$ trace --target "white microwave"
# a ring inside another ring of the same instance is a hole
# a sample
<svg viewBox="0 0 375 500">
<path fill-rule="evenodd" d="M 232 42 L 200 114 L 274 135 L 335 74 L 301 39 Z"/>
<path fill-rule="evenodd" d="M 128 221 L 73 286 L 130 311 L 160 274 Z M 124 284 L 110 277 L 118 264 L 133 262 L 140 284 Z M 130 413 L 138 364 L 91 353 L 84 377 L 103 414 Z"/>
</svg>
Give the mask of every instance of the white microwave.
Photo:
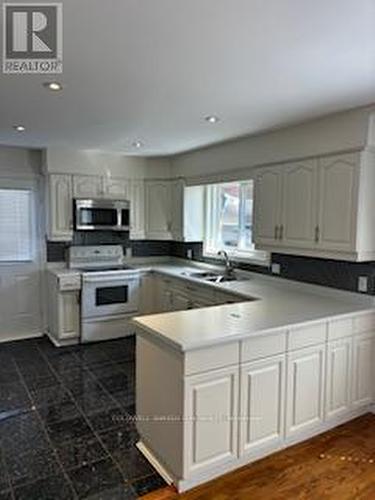
<svg viewBox="0 0 375 500">
<path fill-rule="evenodd" d="M 74 199 L 75 206 L 74 213 L 74 225 L 76 230 L 88 230 L 129 231 L 130 227 L 130 202 L 122 200 L 96 199 Z"/>
</svg>

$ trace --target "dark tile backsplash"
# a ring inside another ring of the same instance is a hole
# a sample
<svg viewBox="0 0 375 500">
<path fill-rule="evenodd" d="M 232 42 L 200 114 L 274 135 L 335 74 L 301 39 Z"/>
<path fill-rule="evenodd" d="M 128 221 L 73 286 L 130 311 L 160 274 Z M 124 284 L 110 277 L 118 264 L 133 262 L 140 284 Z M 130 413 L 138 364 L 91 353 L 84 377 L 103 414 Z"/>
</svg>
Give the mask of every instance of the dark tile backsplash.
<svg viewBox="0 0 375 500">
<path fill-rule="evenodd" d="M 279 277 L 294 280 L 351 291 L 357 291 L 358 281 L 358 276 L 368 276 L 368 293 L 375 296 L 375 262 L 358 263 L 280 254 L 274 253 L 272 257 L 272 262 L 280 264 L 281 270 Z M 73 244 L 78 245 L 121 244 L 124 248 L 131 247 L 133 257 L 142 257 L 171 256 L 186 258 L 188 249 L 192 250 L 194 260 L 217 263 L 217 261 L 203 257 L 203 244 L 199 242 L 195 243 L 186 243 L 170 241 L 143 240 L 131 241 L 128 233 L 120 233 L 103 231 L 87 232 L 80 231 L 74 233 Z M 47 262 L 60 262 L 66 260 L 68 244 L 55 242 L 47 242 Z M 265 274 L 270 274 L 270 268 L 244 263 L 236 263 L 236 267 L 250 271 Z"/>
</svg>

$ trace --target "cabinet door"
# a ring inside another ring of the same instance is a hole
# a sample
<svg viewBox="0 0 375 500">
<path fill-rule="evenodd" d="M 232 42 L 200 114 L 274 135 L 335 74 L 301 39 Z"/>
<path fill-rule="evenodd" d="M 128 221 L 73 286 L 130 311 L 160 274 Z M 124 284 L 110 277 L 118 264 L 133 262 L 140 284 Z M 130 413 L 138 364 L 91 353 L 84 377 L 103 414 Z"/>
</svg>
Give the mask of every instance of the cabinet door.
<svg viewBox="0 0 375 500">
<path fill-rule="evenodd" d="M 318 345 L 293 352 L 288 355 L 287 378 L 287 400 L 286 433 L 287 437 L 298 436 L 298 438 L 302 437 L 320 426 L 323 422 L 324 394 L 324 376 L 325 354 L 325 345 Z"/>
<path fill-rule="evenodd" d="M 319 218 L 317 239 L 319 248 L 329 250 L 350 251 L 354 251 L 356 247 L 356 230 L 358 178 L 360 166 L 355 155 L 342 155 L 344 156 L 330 158 L 321 160 L 319 172 Z"/>
<path fill-rule="evenodd" d="M 240 455 L 247 454 L 257 456 L 255 453 L 277 448 L 283 442 L 284 432 L 285 372 L 285 355 L 279 355 L 260 361 L 248 363 L 242 367 L 240 382 L 241 391 L 240 402 Z"/>
<path fill-rule="evenodd" d="M 172 306 L 174 311 L 187 310 L 192 308 L 192 302 L 187 295 L 186 295 L 180 291 L 174 290 L 172 290 Z"/>
<path fill-rule="evenodd" d="M 59 338 L 62 339 L 75 338 L 80 336 L 80 319 L 79 296 L 79 291 L 71 291 L 67 292 L 59 293 Z"/>
<path fill-rule="evenodd" d="M 354 407 L 359 407 L 368 405 L 372 403 L 375 391 L 374 386 L 374 382 L 375 370 L 374 366 L 375 362 L 375 336 L 373 332 L 356 336 L 353 341 L 353 389 L 352 393 L 353 403 Z"/>
<path fill-rule="evenodd" d="M 146 184 L 146 234 L 147 238 L 154 239 L 171 239 L 171 210 L 170 183 L 167 181 L 148 181 Z"/>
<path fill-rule="evenodd" d="M 106 198 L 110 198 L 118 200 L 128 200 L 130 195 L 129 181 L 122 179 L 109 179 L 105 178 L 104 181 L 104 195 Z"/>
<path fill-rule="evenodd" d="M 254 239 L 255 243 L 259 248 L 263 245 L 271 245 L 275 246 L 280 244 L 280 237 L 281 233 L 280 229 L 281 211 L 282 179 L 282 170 L 278 168 L 264 169 L 257 174 L 255 179 L 254 202 Z"/>
<path fill-rule="evenodd" d="M 352 355 L 352 338 L 346 338 L 328 343 L 327 354 L 326 398 L 325 411 L 327 421 L 350 411 L 351 403 L 351 377 Z"/>
<path fill-rule="evenodd" d="M 313 248 L 315 241 L 315 230 L 317 223 L 317 188 L 318 170 L 316 161 L 305 161 L 286 166 L 284 171 L 283 190 L 283 214 L 280 235 L 281 242 L 288 247 L 292 247 Z"/>
<path fill-rule="evenodd" d="M 193 474 L 236 459 L 237 455 L 237 433 L 238 425 L 237 421 L 238 409 L 238 368 L 231 367 L 185 378 L 185 409 L 186 413 L 184 441 L 186 445 L 185 450 L 185 478 Z"/>
<path fill-rule="evenodd" d="M 104 193 L 103 181 L 102 177 L 98 176 L 86 176 L 75 175 L 73 178 L 73 192 L 75 198 L 98 198 L 103 197 Z"/>
<path fill-rule="evenodd" d="M 56 174 L 58 175 L 50 175 L 48 179 L 48 239 L 52 241 L 68 241 L 72 240 L 73 234 L 73 209 L 72 186 L 72 176 Z"/>
<path fill-rule="evenodd" d="M 171 191 L 171 227 L 172 239 L 175 241 L 184 241 L 183 226 L 184 222 L 183 221 L 184 195 L 184 184 L 182 180 L 178 180 L 171 183 L 170 187 Z"/>
<path fill-rule="evenodd" d="M 135 240 L 138 239 L 144 239 L 145 235 L 145 195 L 144 180 L 136 180 L 131 182 L 130 189 L 130 217 L 131 219 L 130 238 Z"/>
</svg>

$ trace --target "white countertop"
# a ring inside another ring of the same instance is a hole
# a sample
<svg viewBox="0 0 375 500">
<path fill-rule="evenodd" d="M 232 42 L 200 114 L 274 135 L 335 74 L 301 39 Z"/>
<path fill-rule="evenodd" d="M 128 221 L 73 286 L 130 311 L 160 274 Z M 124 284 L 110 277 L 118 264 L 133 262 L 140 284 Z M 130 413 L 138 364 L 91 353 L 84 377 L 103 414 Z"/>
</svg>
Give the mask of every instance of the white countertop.
<svg viewBox="0 0 375 500">
<path fill-rule="evenodd" d="M 186 277 L 181 273 L 198 268 L 183 261 L 170 263 L 140 264 L 133 265 L 138 269 L 151 270 L 211 287 L 243 296 L 245 301 L 240 303 L 221 305 L 192 310 L 157 314 L 137 317 L 133 320 L 134 324 L 180 351 L 185 351 L 215 345 L 271 332 L 277 329 L 291 328 L 308 323 L 351 315 L 375 310 L 374 297 L 347 292 L 324 287 L 295 282 L 253 273 L 246 273 L 249 277 L 249 281 L 229 282 L 217 285 Z M 257 300 L 246 302 L 246 297 Z"/>
</svg>

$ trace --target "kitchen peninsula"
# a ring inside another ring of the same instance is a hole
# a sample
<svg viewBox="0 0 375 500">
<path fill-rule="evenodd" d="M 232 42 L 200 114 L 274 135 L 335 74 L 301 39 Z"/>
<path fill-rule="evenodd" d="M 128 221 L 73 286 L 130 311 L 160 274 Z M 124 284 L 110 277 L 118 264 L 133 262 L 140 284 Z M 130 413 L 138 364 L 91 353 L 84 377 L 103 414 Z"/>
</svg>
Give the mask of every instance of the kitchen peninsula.
<svg viewBox="0 0 375 500">
<path fill-rule="evenodd" d="M 302 441 L 370 410 L 374 400 L 375 312 L 372 298 L 311 285 L 248 274 L 249 279 L 217 285 L 206 285 L 238 295 L 240 302 L 191 310 L 143 316 L 133 320 L 137 333 L 137 425 L 140 435 L 139 449 L 168 481 L 183 491 L 297 442 Z M 178 271 L 154 268 L 156 272 L 177 276 Z M 179 274 L 178 279 L 190 281 Z"/>
</svg>

